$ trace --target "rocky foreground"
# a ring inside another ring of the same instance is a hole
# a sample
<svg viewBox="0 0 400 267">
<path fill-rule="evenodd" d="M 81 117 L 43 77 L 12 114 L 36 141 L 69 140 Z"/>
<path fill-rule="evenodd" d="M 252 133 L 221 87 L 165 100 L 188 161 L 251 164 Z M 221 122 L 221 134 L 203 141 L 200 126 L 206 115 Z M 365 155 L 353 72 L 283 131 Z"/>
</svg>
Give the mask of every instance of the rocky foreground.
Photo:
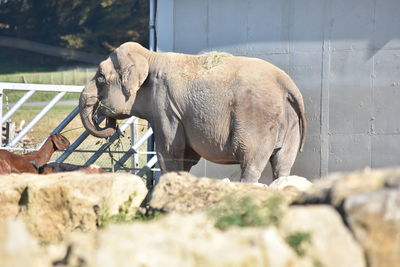
<svg viewBox="0 0 400 267">
<path fill-rule="evenodd" d="M 171 173 L 163 176 L 153 192 L 148 192 L 141 178 L 127 174 L 85 174 L 77 172 L 55 174 L 43 176 L 31 175 L 18 175 L 0 176 L 0 266 L 168 266 L 327 266 L 400 266 L 400 169 L 383 169 L 379 170 L 367 170 L 346 174 L 335 174 L 318 180 L 311 186 L 298 183 L 299 177 L 288 177 L 269 187 L 252 184 L 244 184 L 205 178 L 197 178 L 185 173 Z"/>
</svg>

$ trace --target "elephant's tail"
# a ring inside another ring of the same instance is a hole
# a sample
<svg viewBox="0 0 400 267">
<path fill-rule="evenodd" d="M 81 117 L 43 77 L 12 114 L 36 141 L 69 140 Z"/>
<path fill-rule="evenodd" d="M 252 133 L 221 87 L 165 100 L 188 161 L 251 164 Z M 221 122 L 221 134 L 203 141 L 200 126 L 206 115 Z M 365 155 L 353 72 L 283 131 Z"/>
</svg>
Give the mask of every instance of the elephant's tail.
<svg viewBox="0 0 400 267">
<path fill-rule="evenodd" d="M 286 74 L 282 78 L 282 83 L 288 94 L 287 98 L 289 102 L 296 112 L 298 116 L 299 120 L 300 132 L 300 139 L 299 152 L 303 151 L 303 149 L 307 132 L 307 120 L 305 114 L 305 108 L 302 95 L 297 87 L 290 77 Z"/>
</svg>

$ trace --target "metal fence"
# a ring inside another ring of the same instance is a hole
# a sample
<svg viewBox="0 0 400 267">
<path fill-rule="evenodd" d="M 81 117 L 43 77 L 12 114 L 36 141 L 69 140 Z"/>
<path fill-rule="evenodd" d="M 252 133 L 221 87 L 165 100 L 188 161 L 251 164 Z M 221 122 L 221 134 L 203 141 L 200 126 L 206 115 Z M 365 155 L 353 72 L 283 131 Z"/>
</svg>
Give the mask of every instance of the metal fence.
<svg viewBox="0 0 400 267">
<path fill-rule="evenodd" d="M 60 133 L 67 135 L 71 143 L 70 147 L 64 151 L 58 151 L 53 155 L 52 161 L 70 163 L 81 166 L 95 164 L 105 169 L 112 171 L 128 171 L 148 178 L 152 178 L 154 173 L 158 174 L 159 169 L 154 167 L 158 161 L 154 151 L 148 151 L 148 147 L 153 147 L 150 140 L 153 132 L 146 122 L 135 117 L 131 117 L 120 124 L 116 133 L 107 139 L 99 139 L 92 136 L 83 128 L 77 115 L 79 114 L 79 109 L 76 105 L 76 101 L 72 101 L 71 110 L 61 122 L 57 123 L 53 130 L 49 132 L 44 132 L 40 137 L 40 141 L 30 145 L 26 145 L 21 141 L 34 129 L 40 132 L 44 127 L 40 125 L 40 121 L 47 116 L 52 116 L 47 113 L 57 106 L 66 94 L 75 93 L 81 93 L 83 86 L 50 85 L 42 84 L 0 83 L 0 117 L 1 125 L 5 125 L 12 120 L 14 115 L 23 107 L 28 105 L 28 99 L 38 92 L 56 92 L 55 96 L 43 105 L 39 109 L 40 111 L 34 115 L 32 119 L 13 136 L 6 139 L 6 143 L 0 140 L 0 149 L 5 149 L 11 151 L 22 151 L 26 152 L 39 150 L 49 135 Z M 23 93 L 15 103 L 8 103 L 7 98 L 7 93 L 16 91 L 22 91 Z M 148 183 L 154 183 L 154 179 L 148 179 Z M 80 127 L 75 127 L 77 123 Z"/>
</svg>

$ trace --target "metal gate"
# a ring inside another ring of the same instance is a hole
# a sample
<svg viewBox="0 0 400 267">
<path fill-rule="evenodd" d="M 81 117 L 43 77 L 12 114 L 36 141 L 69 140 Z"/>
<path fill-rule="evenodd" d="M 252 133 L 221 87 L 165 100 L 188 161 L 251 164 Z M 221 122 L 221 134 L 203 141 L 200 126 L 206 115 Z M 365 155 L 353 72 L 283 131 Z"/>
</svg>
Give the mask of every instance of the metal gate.
<svg viewBox="0 0 400 267">
<path fill-rule="evenodd" d="M 131 117 L 120 124 L 116 133 L 111 136 L 107 140 L 97 139 L 95 143 L 84 146 L 81 145 L 90 138 L 89 132 L 80 127 L 81 133 L 72 140 L 69 148 L 64 151 L 58 151 L 51 160 L 58 162 L 71 162 L 72 155 L 80 153 L 80 160 L 72 160 L 74 164 L 84 166 L 95 164 L 114 172 L 119 171 L 128 171 L 140 176 L 146 176 L 149 187 L 155 183 L 154 177 L 159 177 L 159 169 L 155 167 L 157 162 L 157 157 L 152 149 L 149 151 L 148 147 L 153 148 L 152 139 L 152 129 L 141 124 L 139 119 L 135 117 Z M 1 125 L 6 124 L 24 104 L 26 105 L 29 98 L 38 92 L 56 92 L 56 94 L 50 101 L 45 103 L 43 107 L 30 121 L 26 126 L 21 129 L 5 143 L 0 138 L 0 149 L 5 149 L 11 151 L 23 151 L 27 152 L 39 150 L 44 143 L 48 136 L 57 133 L 63 133 L 67 127 L 79 114 L 79 109 L 77 106 L 34 148 L 25 147 L 19 142 L 40 122 L 62 99 L 67 93 L 81 93 L 83 86 L 52 85 L 36 84 L 12 83 L 0 83 L 0 119 Z M 8 103 L 7 96 L 7 92 L 14 92 L 19 91 L 25 92 L 15 103 Z M 103 157 L 109 158 L 110 162 L 106 166 L 98 160 Z M 126 144 L 120 149 L 114 149 L 117 142 Z M 127 137 L 128 141 L 120 139 Z"/>
</svg>

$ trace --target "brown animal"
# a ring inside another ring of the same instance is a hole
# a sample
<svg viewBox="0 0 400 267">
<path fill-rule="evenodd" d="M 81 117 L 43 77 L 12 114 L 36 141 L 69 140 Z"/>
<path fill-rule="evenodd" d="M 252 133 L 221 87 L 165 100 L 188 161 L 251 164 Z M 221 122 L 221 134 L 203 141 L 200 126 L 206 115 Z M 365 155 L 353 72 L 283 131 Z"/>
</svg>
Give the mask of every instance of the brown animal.
<svg viewBox="0 0 400 267">
<path fill-rule="evenodd" d="M 107 171 L 95 165 L 83 166 L 82 166 L 66 163 L 51 162 L 39 167 L 38 169 L 38 173 L 41 174 L 48 174 L 61 172 L 80 171 L 87 173 L 107 173 Z"/>
<path fill-rule="evenodd" d="M 17 154 L 4 150 L 0 150 L 0 174 L 17 173 L 21 173 L 25 172 L 32 173 L 37 173 L 37 166 L 41 166 L 48 162 L 53 153 L 57 150 L 63 150 L 69 147 L 70 143 L 67 138 L 58 133 L 49 137 L 43 145 L 38 151 L 26 153 L 21 155 Z"/>
</svg>

